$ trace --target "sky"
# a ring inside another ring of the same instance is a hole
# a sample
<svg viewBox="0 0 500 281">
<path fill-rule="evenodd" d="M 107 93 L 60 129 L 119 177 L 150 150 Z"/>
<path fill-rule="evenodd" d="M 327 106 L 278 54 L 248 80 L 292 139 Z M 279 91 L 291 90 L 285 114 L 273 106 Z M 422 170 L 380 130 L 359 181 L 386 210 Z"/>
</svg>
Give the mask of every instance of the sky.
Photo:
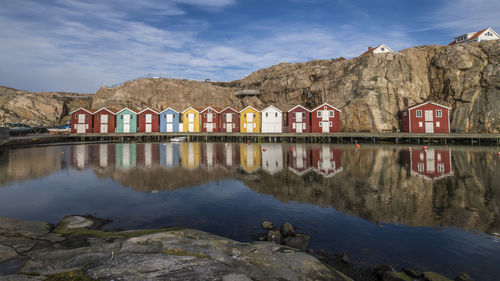
<svg viewBox="0 0 500 281">
<path fill-rule="evenodd" d="M 31 91 L 60 91 L 94 93 L 100 86 L 110 86 L 141 77 L 152 76 L 198 80 L 229 81 L 240 79 L 260 69 L 284 62 L 306 62 L 314 59 L 353 58 L 366 51 L 368 46 L 377 46 L 384 43 L 395 51 L 415 46 L 433 44 L 446 45 L 459 35 L 489 27 L 500 31 L 500 1 L 486 0 L 398 0 L 376 1 L 341 0 L 47 0 L 0 0 L 0 85 Z"/>
</svg>

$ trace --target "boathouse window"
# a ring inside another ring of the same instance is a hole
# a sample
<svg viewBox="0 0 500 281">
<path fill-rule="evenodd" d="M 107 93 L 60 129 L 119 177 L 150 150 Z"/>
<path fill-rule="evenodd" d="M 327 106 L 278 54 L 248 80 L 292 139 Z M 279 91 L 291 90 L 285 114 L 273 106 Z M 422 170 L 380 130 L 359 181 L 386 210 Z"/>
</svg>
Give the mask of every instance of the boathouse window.
<svg viewBox="0 0 500 281">
<path fill-rule="evenodd" d="M 329 111 L 329 115 L 330 117 L 334 117 L 334 111 L 332 110 L 333 111 Z"/>
<path fill-rule="evenodd" d="M 419 127 L 422 127 L 423 126 L 422 122 L 419 122 Z"/>
<path fill-rule="evenodd" d="M 385 51 L 385 48 L 383 47 L 381 47 L 381 51 Z"/>
<path fill-rule="evenodd" d="M 422 117 L 422 110 L 417 110 L 416 113 L 416 117 Z"/>
<path fill-rule="evenodd" d="M 332 127 L 333 126 L 331 120 L 329 123 L 329 127 Z"/>
<path fill-rule="evenodd" d="M 223 127 L 225 130 L 226 126 L 226 123 L 223 123 Z"/>
<path fill-rule="evenodd" d="M 97 120 L 100 120 L 100 115 L 97 115 Z"/>
<path fill-rule="evenodd" d="M 405 116 L 407 116 L 407 112 L 406 111 L 402 114 Z"/>
<path fill-rule="evenodd" d="M 295 113 L 292 113 L 292 118 L 295 119 L 296 115 Z"/>
<path fill-rule="evenodd" d="M 437 157 L 436 155 L 438 161 L 441 161 L 441 153 L 437 153 Z"/>
<path fill-rule="evenodd" d="M 442 117 L 442 110 L 436 110 L 436 117 Z"/>
<path fill-rule="evenodd" d="M 440 127 L 440 122 L 438 120 L 436 123 L 436 127 Z"/>
<path fill-rule="evenodd" d="M 246 114 L 244 114 L 245 119 L 246 118 Z"/>
<path fill-rule="evenodd" d="M 235 116 L 235 114 L 233 112 L 232 115 L 233 119 Z"/>
<path fill-rule="evenodd" d="M 418 170 L 419 172 L 423 172 L 425 167 L 424 164 L 425 163 L 418 163 Z"/>
<path fill-rule="evenodd" d="M 87 114 L 85 114 L 85 119 L 88 119 L 89 115 Z"/>
<path fill-rule="evenodd" d="M 74 119 L 78 119 L 77 114 L 75 114 L 74 117 Z"/>
<path fill-rule="evenodd" d="M 275 113 L 275 117 L 278 117 L 278 113 Z"/>
<path fill-rule="evenodd" d="M 268 113 L 266 111 L 266 117 L 268 117 Z"/>
<path fill-rule="evenodd" d="M 207 118 L 207 114 L 205 112 L 204 117 Z"/>
<path fill-rule="evenodd" d="M 317 111 L 317 117 L 322 117 L 322 111 Z"/>
<path fill-rule="evenodd" d="M 445 171 L 444 166 L 444 164 L 442 163 L 438 163 L 438 168 L 437 166 L 438 170 L 439 173 L 443 173 Z"/>
<path fill-rule="evenodd" d="M 292 129 L 296 129 L 296 123 L 292 123 Z"/>
<path fill-rule="evenodd" d="M 255 112 L 253 115 L 254 119 L 256 116 Z"/>
</svg>

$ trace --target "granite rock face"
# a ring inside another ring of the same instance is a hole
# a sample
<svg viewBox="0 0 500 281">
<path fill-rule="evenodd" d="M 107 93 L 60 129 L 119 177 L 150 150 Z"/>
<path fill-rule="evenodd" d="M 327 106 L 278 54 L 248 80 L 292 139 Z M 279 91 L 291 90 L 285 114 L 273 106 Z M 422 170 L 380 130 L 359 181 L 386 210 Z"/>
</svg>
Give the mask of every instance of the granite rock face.
<svg viewBox="0 0 500 281">
<path fill-rule="evenodd" d="M 202 82 L 177 79 L 149 78 L 130 81 L 114 87 L 101 87 L 92 98 L 91 103 L 79 97 L 65 103 L 55 96 L 62 93 L 32 93 L 0 87 L 0 119 L 4 122 L 20 122 L 39 125 L 63 121 L 68 112 L 80 106 L 98 108 L 105 106 L 164 109 L 168 106 L 181 111 L 189 106 L 202 107 L 210 106 L 220 107 L 231 106 L 239 109 L 249 105 L 264 107 L 272 104 L 286 110 L 295 105 L 300 104 L 311 107 L 327 102 L 342 110 L 341 121 L 341 131 L 375 131 L 390 130 L 393 126 L 400 127 L 398 113 L 404 107 L 426 101 L 433 101 L 451 107 L 451 129 L 462 128 L 467 132 L 500 133 L 500 40 L 448 46 L 435 45 L 415 47 L 393 53 L 371 54 L 342 61 L 328 60 L 316 60 L 304 63 L 284 63 L 256 71 L 243 79 L 230 82 Z M 260 96 L 235 97 L 235 92 L 243 89 L 260 90 Z"/>
</svg>

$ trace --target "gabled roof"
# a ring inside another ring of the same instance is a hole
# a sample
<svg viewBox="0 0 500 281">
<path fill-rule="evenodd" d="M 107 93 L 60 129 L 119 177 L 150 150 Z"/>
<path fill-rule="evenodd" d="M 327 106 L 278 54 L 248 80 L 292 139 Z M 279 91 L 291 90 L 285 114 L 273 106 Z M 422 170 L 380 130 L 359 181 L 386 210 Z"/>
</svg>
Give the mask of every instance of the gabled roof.
<svg viewBox="0 0 500 281">
<path fill-rule="evenodd" d="M 138 113 L 138 110 L 134 108 L 128 108 L 126 107 L 122 109 L 115 113 L 117 114 L 121 113 L 123 111 L 128 110 L 136 114 Z"/>
<path fill-rule="evenodd" d="M 487 31 L 489 31 L 496 35 L 496 36 L 500 38 L 500 35 L 493 30 L 494 29 L 489 28 L 485 28 L 485 29 L 475 32 L 472 36 L 462 41 L 462 42 L 466 42 L 474 39 L 478 37 L 483 33 Z M 457 38 L 461 37 L 464 35 L 459 35 L 461 36 L 456 37 L 454 41 L 447 45 L 453 45 L 457 43 Z"/>
<path fill-rule="evenodd" d="M 247 108 L 251 108 L 256 111 L 259 112 L 261 112 L 261 110 L 255 107 L 248 105 L 250 106 L 247 106 L 238 112 L 240 113 L 247 109 Z"/>
<path fill-rule="evenodd" d="M 119 111 L 117 109 L 111 108 L 103 107 L 99 109 L 94 111 L 94 114 L 104 110 L 109 112 L 113 114 L 115 114 Z"/>
<path fill-rule="evenodd" d="M 160 114 L 170 109 L 171 110 L 177 113 L 178 114 L 180 113 L 171 107 L 169 107 L 165 109 L 160 112 Z"/>
<path fill-rule="evenodd" d="M 139 112 L 136 113 L 139 114 L 148 110 L 155 112 L 157 114 L 159 114 L 159 111 L 149 107 L 145 108 Z"/>
<path fill-rule="evenodd" d="M 415 108 L 419 107 L 426 104 L 432 104 L 439 107 L 445 108 L 449 110 L 451 110 L 451 108 L 437 103 L 431 101 L 427 101 L 427 102 L 420 103 L 410 106 L 403 108 L 401 111 L 411 110 Z"/>
<path fill-rule="evenodd" d="M 265 111 L 272 108 L 280 112 L 284 112 L 282 110 L 272 105 L 271 105 L 267 107 L 262 110 L 263 111 Z"/>
<path fill-rule="evenodd" d="M 236 112 L 239 112 L 240 110 L 236 108 L 233 108 L 228 106 L 228 107 L 223 108 L 220 112 L 222 112 L 226 110 L 226 109 L 230 109 Z"/>
<path fill-rule="evenodd" d="M 340 112 L 341 112 L 343 111 L 327 103 L 322 103 L 324 104 L 319 105 L 314 108 L 310 110 L 311 112 L 317 110 L 317 109 L 326 105 L 331 107 Z"/>
<path fill-rule="evenodd" d="M 289 112 L 296 109 L 296 108 L 300 107 L 304 109 L 309 112 L 311 111 L 311 110 L 301 105 L 297 105 L 293 107 L 286 112 Z"/>
<path fill-rule="evenodd" d="M 378 48 L 383 46 L 384 47 L 390 51 L 391 52 L 392 52 L 394 51 L 387 46 L 388 45 L 382 44 L 378 46 L 374 48 L 373 49 L 370 45 L 368 48 L 368 51 L 367 51 L 360 55 L 361 56 L 371 53 Z"/>
<path fill-rule="evenodd" d="M 72 114 L 80 110 L 82 110 L 88 112 L 90 114 L 92 114 L 97 111 L 94 109 L 79 108 L 69 113 L 70 114 Z"/>
<path fill-rule="evenodd" d="M 209 106 L 205 108 L 200 112 L 203 112 L 209 109 L 209 108 L 213 110 L 218 113 L 222 112 L 221 111 L 221 109 L 217 107 L 215 107 Z"/>
<path fill-rule="evenodd" d="M 199 113 L 204 109 L 197 107 L 189 107 L 187 108 L 183 111 L 181 112 L 183 113 L 189 110 L 190 109 L 192 109 Z"/>
</svg>

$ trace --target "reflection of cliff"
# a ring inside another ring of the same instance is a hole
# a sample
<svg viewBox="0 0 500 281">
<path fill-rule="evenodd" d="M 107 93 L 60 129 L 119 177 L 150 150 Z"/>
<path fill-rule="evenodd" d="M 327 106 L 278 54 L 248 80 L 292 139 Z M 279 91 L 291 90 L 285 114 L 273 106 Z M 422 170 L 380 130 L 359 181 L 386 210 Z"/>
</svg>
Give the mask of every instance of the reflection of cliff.
<svg viewBox="0 0 500 281">
<path fill-rule="evenodd" d="M 20 181 L 43 177 L 63 169 L 67 162 L 65 156 L 60 153 L 64 150 L 60 147 L 39 147 L 24 149 L 13 149 L 0 151 L 0 185 L 15 181 Z"/>
<path fill-rule="evenodd" d="M 138 167 L 126 171 L 121 169 L 111 170 L 95 170 L 96 174 L 100 177 L 109 177 L 119 182 L 124 186 L 128 186 L 137 191 L 149 192 L 154 191 L 175 190 L 183 188 L 188 188 L 194 186 L 206 184 L 210 182 L 218 181 L 232 177 L 233 172 L 223 168 L 217 168 L 209 171 L 201 168 L 197 168 L 193 170 L 189 170 L 182 167 L 178 167 L 171 169 L 159 166 L 157 166 L 152 168 L 146 169 Z"/>
<path fill-rule="evenodd" d="M 341 212 L 356 215 L 373 222 L 401 223 L 413 226 L 456 226 L 468 229 L 476 229 L 489 233 L 500 232 L 500 191 L 498 169 L 498 161 L 492 153 L 456 151 L 452 154 L 453 167 L 456 177 L 449 177 L 434 181 L 413 174 L 401 163 L 406 152 L 395 149 L 363 149 L 359 150 L 343 149 L 341 159 L 344 171 L 332 178 L 325 178 L 311 171 L 301 177 L 287 169 L 273 176 L 263 173 L 260 178 L 242 178 L 244 182 L 255 191 L 271 195 L 284 202 L 291 201 L 304 202 L 326 207 L 332 207 Z"/>
</svg>

